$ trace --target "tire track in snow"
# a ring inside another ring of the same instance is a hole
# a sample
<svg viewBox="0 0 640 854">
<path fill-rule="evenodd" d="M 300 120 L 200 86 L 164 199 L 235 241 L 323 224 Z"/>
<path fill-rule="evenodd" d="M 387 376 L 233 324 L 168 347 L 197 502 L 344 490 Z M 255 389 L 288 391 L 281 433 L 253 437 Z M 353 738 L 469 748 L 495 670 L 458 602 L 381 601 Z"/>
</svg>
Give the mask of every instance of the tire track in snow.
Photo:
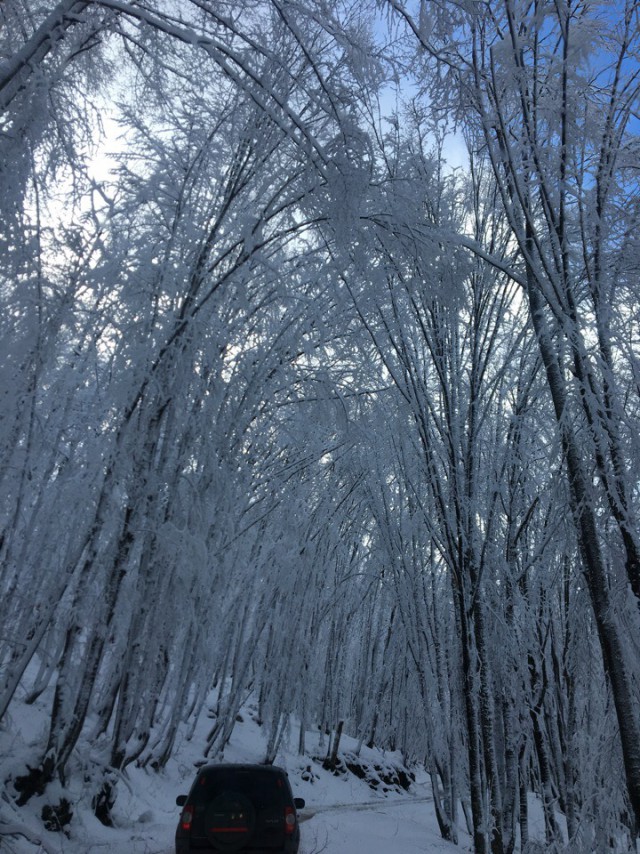
<svg viewBox="0 0 640 854">
<path fill-rule="evenodd" d="M 432 802 L 432 796 L 423 796 L 414 798 L 385 800 L 381 800 L 366 802 L 323 805 L 313 809 L 305 808 L 299 812 L 298 816 L 300 824 L 310 820 L 316 815 L 331 812 L 354 811 L 356 812 L 375 809 L 377 807 L 404 806 L 417 803 L 425 803 Z"/>
</svg>

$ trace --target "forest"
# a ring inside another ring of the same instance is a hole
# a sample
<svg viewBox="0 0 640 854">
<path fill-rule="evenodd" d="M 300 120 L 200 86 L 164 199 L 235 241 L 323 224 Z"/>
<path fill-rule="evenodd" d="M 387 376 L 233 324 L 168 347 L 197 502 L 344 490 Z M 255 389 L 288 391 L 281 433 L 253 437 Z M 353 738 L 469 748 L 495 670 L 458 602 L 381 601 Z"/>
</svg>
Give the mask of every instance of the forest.
<svg viewBox="0 0 640 854">
<path fill-rule="evenodd" d="M 477 854 L 527 852 L 529 792 L 543 804 L 548 852 L 634 852 L 640 824 L 640 10 L 635 0 L 4 0 L 0 12 L 0 726 L 10 729 L 15 703 L 52 696 L 47 729 L 23 774 L 1 782 L 17 805 L 83 774 L 96 814 L 108 824 L 122 773 L 132 764 L 162 772 L 180 729 L 193 725 L 213 685 L 219 697 L 204 753 L 221 757 L 243 701 L 256 698 L 270 762 L 294 718 L 305 728 L 347 732 L 364 744 L 396 750 L 430 774 L 441 836 L 452 841 L 467 827 Z"/>
</svg>

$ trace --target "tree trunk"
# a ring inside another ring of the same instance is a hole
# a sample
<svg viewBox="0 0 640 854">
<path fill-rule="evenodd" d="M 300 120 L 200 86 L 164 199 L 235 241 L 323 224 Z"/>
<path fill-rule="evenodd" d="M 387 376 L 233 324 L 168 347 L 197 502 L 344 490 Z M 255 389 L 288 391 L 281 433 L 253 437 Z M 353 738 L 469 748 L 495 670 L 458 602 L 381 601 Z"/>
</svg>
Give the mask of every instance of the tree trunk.
<svg viewBox="0 0 640 854">
<path fill-rule="evenodd" d="M 332 771 L 334 771 L 337 765 L 338 752 L 344 724 L 344 720 L 340 720 L 334 734 L 332 745 L 328 759 L 324 764 L 325 769 Z"/>
<path fill-rule="evenodd" d="M 527 275 L 527 288 L 534 327 L 546 373 L 567 465 L 572 513 L 578 537 L 578 543 L 597 627 L 605 671 L 610 682 L 618 721 L 628 793 L 637 824 L 640 828 L 640 725 L 638 707 L 633 688 L 633 678 L 627 667 L 628 652 L 624 631 L 617 617 L 611 598 L 608 573 L 599 538 L 594 505 L 577 438 L 572 430 L 566 388 L 556 354 L 545 324 L 540 293 L 530 268 Z"/>
</svg>

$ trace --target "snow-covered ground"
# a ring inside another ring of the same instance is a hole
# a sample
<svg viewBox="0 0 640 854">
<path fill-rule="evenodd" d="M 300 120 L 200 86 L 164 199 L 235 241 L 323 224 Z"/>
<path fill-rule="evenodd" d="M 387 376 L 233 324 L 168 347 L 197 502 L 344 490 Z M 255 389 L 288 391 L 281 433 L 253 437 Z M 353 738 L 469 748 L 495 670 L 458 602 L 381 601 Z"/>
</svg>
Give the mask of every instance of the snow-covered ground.
<svg viewBox="0 0 640 854">
<path fill-rule="evenodd" d="M 201 761 L 207 732 L 212 723 L 205 710 L 190 742 L 183 737 L 163 773 L 131 767 L 120 781 L 114 815 L 116 827 L 107 829 L 94 817 L 89 805 L 90 799 L 80 774 L 75 774 L 64 792 L 51 784 L 44 797 L 35 797 L 21 810 L 12 803 L 10 784 L 0 796 L 0 851 L 17 854 L 174 854 L 173 838 L 180 810 L 175 804 L 176 795 L 187 793 L 195 774 L 196 763 Z M 438 832 L 428 776 L 419 770 L 409 791 L 374 789 L 350 772 L 337 777 L 324 769 L 319 761 L 297 755 L 298 731 L 294 725 L 276 761 L 288 771 L 294 794 L 305 799 L 306 805 L 299 815 L 301 823 L 301 854 L 451 854 L 472 851 L 471 839 L 459 828 L 459 846 L 443 841 Z M 45 730 L 47 702 L 22 707 L 0 734 L 0 779 L 3 783 L 26 770 L 26 763 L 36 763 Z M 250 704 L 244 709 L 225 753 L 226 762 L 261 762 L 265 751 L 265 731 L 256 725 Z M 44 831 L 40 816 L 43 805 L 57 801 L 63 795 L 73 803 L 74 816 L 67 835 Z M 359 759 L 379 768 L 400 764 L 400 756 L 362 747 Z M 544 824 L 539 806 L 532 796 L 530 803 L 530 829 L 533 838 L 544 839 Z M 327 753 L 327 740 L 322 744 L 318 733 L 306 733 L 307 752 L 320 756 Z M 341 739 L 341 754 L 355 752 L 357 744 L 346 734 Z M 4 835 L 9 825 L 27 835 Z M 90 757 L 92 746 L 85 743 L 84 747 Z"/>
<path fill-rule="evenodd" d="M 180 810 L 175 804 L 176 795 L 187 792 L 195 773 L 195 763 L 202 758 L 202 750 L 211 721 L 204 714 L 192 739 L 179 742 L 175 753 L 162 774 L 131 767 L 119 785 L 114 817 L 118 826 L 107 829 L 92 816 L 83 782 L 76 775 L 64 793 L 51 786 L 44 797 L 33 798 L 25 808 L 17 809 L 5 791 L 0 802 L 0 826 L 24 830 L 32 841 L 22 836 L 0 836 L 0 849 L 15 854 L 35 854 L 39 852 L 62 854 L 174 854 L 173 837 Z M 301 811 L 301 854 L 439 854 L 469 850 L 468 838 L 463 837 L 458 847 L 443 841 L 438 832 L 427 777 L 419 775 L 409 792 L 375 790 L 351 773 L 338 777 L 324 770 L 319 762 L 296 755 L 297 729 L 293 727 L 288 741 L 278 755 L 277 764 L 287 768 L 295 795 L 304 798 L 307 806 Z M 24 708 L 0 734 L 0 771 L 3 781 L 25 771 L 25 762 L 36 762 L 36 746 L 42 743 L 46 705 Z M 224 755 L 227 761 L 262 761 L 266 736 L 246 708 Z M 43 830 L 40 815 L 43 804 L 57 800 L 62 793 L 74 803 L 74 816 L 68 836 Z M 361 758 L 381 766 L 400 758 L 362 747 Z M 318 734 L 307 736 L 308 749 L 322 753 Z M 355 740 L 343 735 L 341 750 L 352 751 L 356 748 Z"/>
</svg>

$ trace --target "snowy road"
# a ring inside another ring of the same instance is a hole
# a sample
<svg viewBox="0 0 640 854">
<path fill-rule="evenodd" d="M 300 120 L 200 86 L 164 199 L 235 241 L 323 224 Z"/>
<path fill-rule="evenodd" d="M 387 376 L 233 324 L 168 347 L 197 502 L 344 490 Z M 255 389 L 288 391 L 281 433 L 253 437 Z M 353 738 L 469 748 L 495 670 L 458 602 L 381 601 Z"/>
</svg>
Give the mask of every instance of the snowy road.
<svg viewBox="0 0 640 854">
<path fill-rule="evenodd" d="M 433 801 L 431 797 L 413 798 L 410 802 L 403 800 L 397 800 L 383 801 L 379 800 L 353 804 L 331 804 L 319 806 L 315 808 L 306 808 L 299 813 L 299 819 L 301 824 L 314 818 L 316 815 L 331 812 L 356 812 L 374 810 L 382 810 L 388 807 L 392 807 L 406 806 L 410 803 L 425 803 Z"/>
<path fill-rule="evenodd" d="M 413 799 L 392 799 L 356 804 L 324 805 L 315 809 L 303 810 L 300 815 L 302 839 L 300 854 L 343 854 L 347 852 L 365 852 L 371 854 L 449 854 L 460 849 L 442 840 L 434 831 L 433 810 L 430 797 L 420 797 Z"/>
<path fill-rule="evenodd" d="M 391 799 L 352 804 L 328 804 L 301 810 L 301 840 L 300 854 L 342 854 L 346 852 L 374 854 L 459 854 L 460 849 L 442 841 L 434 831 L 434 822 L 430 796 L 414 798 Z M 173 828 L 156 826 L 130 836 L 126 850 L 132 854 L 174 854 L 172 842 Z M 91 854 L 114 854 L 122 851 L 122 843 L 115 845 L 96 843 Z"/>
<path fill-rule="evenodd" d="M 431 797 L 420 797 L 412 799 L 391 799 L 352 804 L 332 804 L 306 808 L 300 812 L 301 838 L 300 854 L 344 854 L 348 852 L 365 852 L 369 854 L 439 854 L 453 851 L 454 847 L 442 842 L 433 832 L 433 820 L 431 811 L 427 805 L 431 803 Z M 157 846 L 148 838 L 140 837 L 131 839 L 131 851 L 137 854 L 174 854 L 173 846 Z M 94 850 L 110 854 L 115 854 L 115 849 L 99 846 Z M 152 835 L 159 839 L 160 834 L 156 832 Z"/>
</svg>

